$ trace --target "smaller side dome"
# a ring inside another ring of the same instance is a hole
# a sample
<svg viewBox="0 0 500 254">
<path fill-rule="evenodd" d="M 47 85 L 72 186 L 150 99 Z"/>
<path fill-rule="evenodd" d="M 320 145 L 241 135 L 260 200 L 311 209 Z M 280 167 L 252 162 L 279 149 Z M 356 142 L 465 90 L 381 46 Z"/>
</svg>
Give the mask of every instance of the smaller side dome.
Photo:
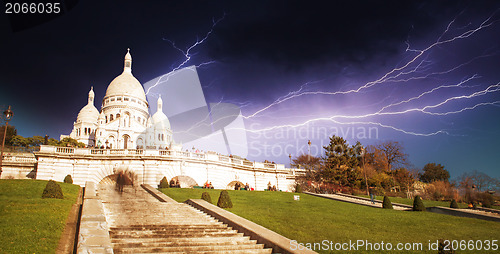
<svg viewBox="0 0 500 254">
<path fill-rule="evenodd" d="M 99 112 L 95 106 L 93 105 L 94 97 L 93 87 L 92 86 L 89 92 L 88 100 L 88 104 L 83 107 L 78 114 L 77 119 L 77 123 L 80 122 L 93 123 L 97 123 L 99 116 Z"/>
<path fill-rule="evenodd" d="M 152 125 L 153 123 L 155 129 L 159 130 L 170 129 L 170 123 L 167 117 L 162 111 L 162 105 L 163 103 L 160 95 L 157 102 L 157 111 L 152 117 Z"/>
<path fill-rule="evenodd" d="M 79 113 L 77 117 L 77 122 L 96 123 L 97 123 L 99 115 L 99 113 L 95 106 L 91 104 L 88 104 L 82 108 Z"/>
</svg>

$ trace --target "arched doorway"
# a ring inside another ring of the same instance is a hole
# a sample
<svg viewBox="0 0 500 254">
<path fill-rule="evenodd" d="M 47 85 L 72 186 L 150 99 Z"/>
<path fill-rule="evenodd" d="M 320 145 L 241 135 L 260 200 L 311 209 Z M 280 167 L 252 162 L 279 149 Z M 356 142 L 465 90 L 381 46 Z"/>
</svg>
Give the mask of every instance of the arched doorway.
<svg viewBox="0 0 500 254">
<path fill-rule="evenodd" d="M 171 179 L 179 183 L 181 188 L 191 188 L 194 186 L 199 186 L 196 181 L 192 178 L 188 176 L 182 175 L 174 177 Z"/>
<path fill-rule="evenodd" d="M 239 184 L 240 188 L 244 188 L 245 184 L 241 183 L 243 182 L 237 181 L 233 181 L 229 183 L 226 187 L 226 189 L 230 190 L 234 190 L 237 183 Z"/>
</svg>

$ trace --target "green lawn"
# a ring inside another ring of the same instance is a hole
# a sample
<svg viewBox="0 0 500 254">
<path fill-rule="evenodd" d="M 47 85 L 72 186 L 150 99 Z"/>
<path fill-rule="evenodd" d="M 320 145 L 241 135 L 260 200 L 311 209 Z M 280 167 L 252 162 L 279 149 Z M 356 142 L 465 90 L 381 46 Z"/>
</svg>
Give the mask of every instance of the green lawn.
<svg viewBox="0 0 500 254">
<path fill-rule="evenodd" d="M 423 198 L 423 202 L 426 207 L 433 207 L 437 206 L 450 207 L 450 202 L 448 201 L 442 201 L 424 200 Z M 392 203 L 397 203 L 409 205 L 413 205 L 413 199 L 402 198 L 398 197 L 389 197 Z M 467 208 L 467 204 L 463 203 L 458 203 L 459 208 Z M 378 200 L 383 200 L 383 196 L 376 196 L 377 201 Z M 365 195 L 359 195 L 359 196 L 367 198 L 369 198 L 369 196 Z"/>
<path fill-rule="evenodd" d="M 55 253 L 59 239 L 65 226 L 66 220 L 72 206 L 76 201 L 80 187 L 72 184 L 59 183 L 63 191 L 64 199 L 42 199 L 41 196 L 47 181 L 35 180 L 12 180 L 2 179 L 0 182 L 0 253 Z"/>
<path fill-rule="evenodd" d="M 278 233 L 302 243 L 320 243 L 324 240 L 332 241 L 336 243 L 346 243 L 350 241 L 367 240 L 372 243 L 391 243 L 395 249 L 398 243 L 422 243 L 423 250 L 428 250 L 429 241 L 435 242 L 439 238 L 454 240 L 495 240 L 499 241 L 500 223 L 443 215 L 427 212 L 400 211 L 380 209 L 330 200 L 300 193 L 300 201 L 292 200 L 295 193 L 277 192 L 265 192 L 229 191 L 234 207 L 227 210 L 257 223 Z M 200 198 L 202 192 L 207 190 L 197 189 L 160 189 L 164 193 L 180 202 L 193 198 Z M 215 205 L 221 190 L 208 190 Z M 322 253 L 329 253 L 329 251 L 317 250 Z M 476 250 L 468 253 L 480 253 Z M 402 250 L 395 253 L 404 253 Z M 494 250 L 486 253 L 495 253 Z M 339 250 L 333 253 L 341 253 Z M 437 253 L 436 250 L 429 253 Z"/>
</svg>

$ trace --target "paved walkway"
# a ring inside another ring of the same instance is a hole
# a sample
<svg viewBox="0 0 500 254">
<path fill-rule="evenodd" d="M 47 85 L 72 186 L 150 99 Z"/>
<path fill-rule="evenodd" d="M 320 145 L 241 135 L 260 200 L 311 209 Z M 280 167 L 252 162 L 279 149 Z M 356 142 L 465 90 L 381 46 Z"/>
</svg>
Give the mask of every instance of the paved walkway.
<svg viewBox="0 0 500 254">
<path fill-rule="evenodd" d="M 109 225 L 111 241 L 115 253 L 271 253 L 272 249 L 264 249 L 262 244 L 257 244 L 255 240 L 251 240 L 234 230 L 204 213 L 186 204 L 174 202 L 161 202 L 139 187 L 125 187 L 121 194 L 114 190 L 114 185 L 100 185 L 98 191 L 103 203 L 106 219 Z"/>
<path fill-rule="evenodd" d="M 378 200 L 375 200 L 375 204 L 372 204 L 372 203 L 369 199 L 361 197 L 357 197 L 349 195 L 341 194 L 321 194 L 311 193 L 307 192 L 307 194 L 323 197 L 339 201 L 345 202 L 362 205 L 379 208 L 382 208 L 382 202 Z M 393 207 L 393 209 L 398 210 L 406 210 L 411 209 L 411 206 L 402 205 L 398 204 L 392 203 Z"/>
</svg>

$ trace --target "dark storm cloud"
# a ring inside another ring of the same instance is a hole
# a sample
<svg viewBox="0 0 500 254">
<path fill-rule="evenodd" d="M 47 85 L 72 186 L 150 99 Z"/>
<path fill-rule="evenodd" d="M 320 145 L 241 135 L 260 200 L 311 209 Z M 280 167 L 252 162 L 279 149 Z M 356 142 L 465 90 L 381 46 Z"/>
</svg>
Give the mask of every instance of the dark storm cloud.
<svg viewBox="0 0 500 254">
<path fill-rule="evenodd" d="M 246 59 L 256 59 L 284 65 L 294 68 L 327 61 L 334 61 L 348 63 L 361 63 L 369 60 L 377 54 L 396 54 L 410 34 L 417 36 L 424 34 L 438 23 L 449 22 L 457 13 L 466 8 L 467 4 L 455 1 L 290 1 L 267 1 L 263 2 L 248 2 L 231 7 L 226 21 L 216 28 L 216 38 L 209 42 L 210 47 L 209 53 L 213 58 L 225 60 Z"/>
</svg>

